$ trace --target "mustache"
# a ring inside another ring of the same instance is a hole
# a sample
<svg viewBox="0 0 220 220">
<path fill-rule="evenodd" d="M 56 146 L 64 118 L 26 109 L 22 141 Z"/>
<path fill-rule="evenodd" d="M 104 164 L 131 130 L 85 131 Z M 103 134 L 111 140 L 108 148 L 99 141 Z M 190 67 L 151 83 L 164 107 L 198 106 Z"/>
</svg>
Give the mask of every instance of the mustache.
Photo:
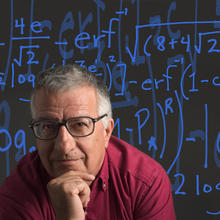
<svg viewBox="0 0 220 220">
<path fill-rule="evenodd" d="M 64 154 L 60 155 L 62 154 L 51 155 L 51 159 L 50 157 L 51 160 L 60 161 L 68 161 L 75 160 L 84 159 L 85 157 L 85 155 L 80 152 L 72 152 L 71 150 L 71 152 Z"/>
</svg>

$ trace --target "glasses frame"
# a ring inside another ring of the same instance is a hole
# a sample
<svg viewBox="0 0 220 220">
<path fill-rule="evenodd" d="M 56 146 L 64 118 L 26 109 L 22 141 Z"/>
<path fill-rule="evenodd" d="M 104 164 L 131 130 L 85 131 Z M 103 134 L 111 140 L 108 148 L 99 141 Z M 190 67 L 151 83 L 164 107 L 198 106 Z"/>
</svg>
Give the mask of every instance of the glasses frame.
<svg viewBox="0 0 220 220">
<path fill-rule="evenodd" d="M 28 125 L 28 127 L 32 129 L 33 132 L 35 137 L 41 140 L 50 140 L 54 139 L 58 136 L 59 130 L 61 126 L 65 126 L 65 127 L 71 136 L 76 137 L 85 137 L 90 135 L 94 132 L 95 128 L 95 123 L 107 116 L 107 113 L 103 114 L 103 115 L 96 118 L 93 118 L 88 116 L 84 116 L 74 117 L 68 119 L 62 122 L 59 122 L 54 120 L 44 119 L 30 122 Z M 70 130 L 68 129 L 67 122 L 72 119 L 79 119 L 81 118 L 88 118 L 92 120 L 93 124 L 93 128 L 91 132 L 89 134 L 81 136 L 77 135 L 75 135 L 71 134 Z M 34 128 L 35 124 L 36 124 L 42 121 L 55 122 L 58 126 L 57 132 L 56 133 L 53 137 L 49 138 L 42 138 L 37 135 Z"/>
</svg>

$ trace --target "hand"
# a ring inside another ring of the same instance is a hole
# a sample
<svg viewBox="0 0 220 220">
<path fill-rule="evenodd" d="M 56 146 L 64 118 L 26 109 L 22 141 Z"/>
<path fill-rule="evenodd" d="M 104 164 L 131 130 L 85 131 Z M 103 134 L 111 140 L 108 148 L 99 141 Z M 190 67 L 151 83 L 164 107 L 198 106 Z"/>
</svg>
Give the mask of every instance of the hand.
<svg viewBox="0 0 220 220">
<path fill-rule="evenodd" d="M 76 171 L 69 171 L 65 173 L 58 177 L 53 179 L 48 183 L 47 187 L 52 204 L 56 215 L 56 219 L 68 220 L 73 219 L 81 220 L 81 219 L 85 220 L 84 208 L 86 207 L 89 201 L 90 197 L 90 190 L 89 186 L 95 178 L 94 176 L 87 173 Z"/>
</svg>

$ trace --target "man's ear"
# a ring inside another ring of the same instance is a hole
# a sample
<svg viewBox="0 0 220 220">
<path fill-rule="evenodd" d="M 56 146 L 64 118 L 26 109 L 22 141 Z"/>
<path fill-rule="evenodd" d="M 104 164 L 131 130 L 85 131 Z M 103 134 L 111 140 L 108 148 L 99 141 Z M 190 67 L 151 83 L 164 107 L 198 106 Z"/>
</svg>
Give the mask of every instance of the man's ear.
<svg viewBox="0 0 220 220">
<path fill-rule="evenodd" d="M 110 117 L 107 128 L 105 130 L 105 138 L 104 136 L 105 140 L 105 148 L 109 147 L 108 146 L 108 143 L 112 133 L 114 126 L 114 120 L 111 118 Z"/>
</svg>

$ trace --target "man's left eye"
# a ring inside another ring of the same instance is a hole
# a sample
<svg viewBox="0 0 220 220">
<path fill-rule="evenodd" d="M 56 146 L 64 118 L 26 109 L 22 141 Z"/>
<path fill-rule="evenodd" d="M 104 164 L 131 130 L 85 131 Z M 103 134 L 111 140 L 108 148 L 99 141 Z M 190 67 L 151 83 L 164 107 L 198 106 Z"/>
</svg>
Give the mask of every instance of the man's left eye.
<svg viewBox="0 0 220 220">
<path fill-rule="evenodd" d="M 76 126 L 81 127 L 88 127 L 88 124 L 87 124 L 83 122 L 78 122 L 76 125 Z"/>
</svg>

